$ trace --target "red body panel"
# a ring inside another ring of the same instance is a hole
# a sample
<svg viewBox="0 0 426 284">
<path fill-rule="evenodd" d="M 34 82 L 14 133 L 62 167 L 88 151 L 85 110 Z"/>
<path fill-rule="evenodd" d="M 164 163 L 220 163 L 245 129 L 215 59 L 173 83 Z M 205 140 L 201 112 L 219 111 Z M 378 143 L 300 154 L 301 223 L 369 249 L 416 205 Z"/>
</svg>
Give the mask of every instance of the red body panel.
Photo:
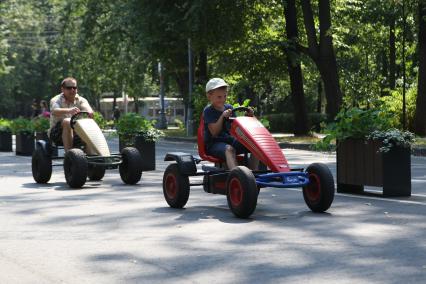
<svg viewBox="0 0 426 284">
<path fill-rule="evenodd" d="M 256 118 L 252 117 L 242 116 L 243 117 L 238 117 L 233 120 L 230 133 L 254 155 L 258 159 L 270 168 L 274 172 L 289 172 L 290 168 L 280 147 L 267 129 Z"/>
</svg>

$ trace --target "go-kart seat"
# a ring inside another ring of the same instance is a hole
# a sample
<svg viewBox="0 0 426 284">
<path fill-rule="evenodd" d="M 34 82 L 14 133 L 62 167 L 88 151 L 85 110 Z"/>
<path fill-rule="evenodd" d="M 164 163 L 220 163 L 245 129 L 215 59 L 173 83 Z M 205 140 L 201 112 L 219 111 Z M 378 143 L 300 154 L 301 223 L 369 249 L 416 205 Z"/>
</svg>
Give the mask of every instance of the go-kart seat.
<svg viewBox="0 0 426 284">
<path fill-rule="evenodd" d="M 197 139 L 199 156 L 204 160 L 209 161 L 213 163 L 217 163 L 219 164 L 227 162 L 223 160 L 209 155 L 206 153 L 206 149 L 204 141 L 204 124 L 203 113 L 200 118 L 200 121 L 197 133 Z M 239 161 L 243 161 L 244 159 L 244 155 L 237 155 L 237 160 Z"/>
</svg>

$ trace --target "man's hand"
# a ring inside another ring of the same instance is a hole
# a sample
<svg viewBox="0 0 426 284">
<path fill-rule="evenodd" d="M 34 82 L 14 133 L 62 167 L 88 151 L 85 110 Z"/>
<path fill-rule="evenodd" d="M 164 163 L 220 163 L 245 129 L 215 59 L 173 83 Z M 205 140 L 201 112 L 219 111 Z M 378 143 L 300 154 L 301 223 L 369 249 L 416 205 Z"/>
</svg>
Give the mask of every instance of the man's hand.
<svg viewBox="0 0 426 284">
<path fill-rule="evenodd" d="M 70 115 L 74 115 L 80 112 L 80 109 L 76 107 L 73 107 L 69 109 L 69 113 Z"/>
<path fill-rule="evenodd" d="M 92 118 L 93 120 L 94 116 L 93 112 L 88 112 L 89 119 L 90 118 Z"/>
<path fill-rule="evenodd" d="M 253 117 L 254 115 L 254 110 L 251 108 L 249 108 L 246 112 L 246 116 Z"/>
</svg>

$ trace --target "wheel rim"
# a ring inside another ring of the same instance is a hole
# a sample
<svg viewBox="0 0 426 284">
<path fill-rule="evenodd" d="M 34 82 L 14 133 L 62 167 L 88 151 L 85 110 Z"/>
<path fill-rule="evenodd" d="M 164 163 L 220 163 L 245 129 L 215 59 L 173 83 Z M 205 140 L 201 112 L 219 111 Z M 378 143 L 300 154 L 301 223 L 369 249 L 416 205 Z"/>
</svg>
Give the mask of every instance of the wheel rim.
<svg viewBox="0 0 426 284">
<path fill-rule="evenodd" d="M 167 175 L 165 183 L 166 193 L 169 199 L 175 199 L 177 194 L 177 180 L 175 175 L 171 174 Z"/>
<path fill-rule="evenodd" d="M 321 190 L 321 182 L 319 176 L 313 173 L 310 173 L 309 176 L 309 183 L 307 187 L 306 193 L 307 197 L 310 201 L 316 201 L 320 198 Z"/>
<path fill-rule="evenodd" d="M 231 202 L 234 206 L 238 206 L 242 201 L 243 197 L 243 190 L 240 181 L 236 178 L 234 178 L 230 181 L 228 189 L 229 193 L 229 197 Z"/>
</svg>

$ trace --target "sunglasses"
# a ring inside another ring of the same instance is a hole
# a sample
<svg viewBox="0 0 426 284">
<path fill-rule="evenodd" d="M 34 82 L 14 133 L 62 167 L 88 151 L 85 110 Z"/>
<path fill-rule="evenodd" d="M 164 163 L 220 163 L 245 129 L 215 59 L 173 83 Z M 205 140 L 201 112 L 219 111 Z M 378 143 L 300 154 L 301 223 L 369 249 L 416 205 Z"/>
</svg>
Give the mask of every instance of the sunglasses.
<svg viewBox="0 0 426 284">
<path fill-rule="evenodd" d="M 77 86 L 66 86 L 64 87 L 68 90 L 74 89 L 72 90 L 77 90 Z"/>
</svg>

